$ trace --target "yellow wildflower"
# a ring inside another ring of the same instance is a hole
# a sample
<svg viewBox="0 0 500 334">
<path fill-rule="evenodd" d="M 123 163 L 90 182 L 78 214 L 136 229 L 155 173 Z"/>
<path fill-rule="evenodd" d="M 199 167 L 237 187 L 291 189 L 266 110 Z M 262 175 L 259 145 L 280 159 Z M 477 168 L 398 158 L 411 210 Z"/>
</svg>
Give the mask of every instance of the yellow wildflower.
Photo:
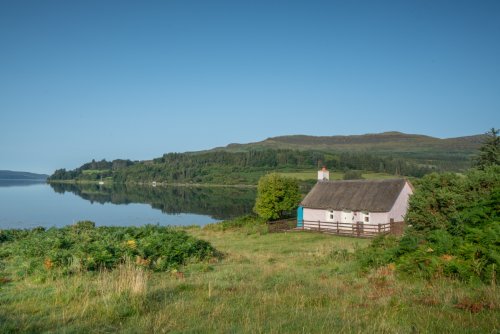
<svg viewBox="0 0 500 334">
<path fill-rule="evenodd" d="M 127 247 L 131 248 L 132 249 L 136 249 L 137 245 L 135 240 L 128 240 L 126 243 Z"/>
</svg>

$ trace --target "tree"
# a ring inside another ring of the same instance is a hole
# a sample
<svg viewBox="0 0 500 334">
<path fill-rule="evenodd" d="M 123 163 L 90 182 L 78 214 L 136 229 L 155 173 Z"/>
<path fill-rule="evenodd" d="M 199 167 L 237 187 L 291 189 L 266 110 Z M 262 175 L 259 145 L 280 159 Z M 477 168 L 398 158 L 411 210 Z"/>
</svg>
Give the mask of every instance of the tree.
<svg viewBox="0 0 500 334">
<path fill-rule="evenodd" d="M 474 162 L 474 166 L 479 169 L 483 170 L 485 167 L 495 165 L 500 165 L 500 138 L 498 135 L 500 131 L 499 129 L 492 128 L 489 132 L 486 133 L 486 137 L 482 145 L 479 150 L 480 152 L 476 157 Z"/>
<path fill-rule="evenodd" d="M 256 203 L 254 208 L 254 212 L 264 219 L 271 220 L 282 218 L 296 209 L 301 198 L 297 181 L 295 179 L 284 177 L 276 173 L 272 173 L 261 177 L 258 183 Z"/>
</svg>

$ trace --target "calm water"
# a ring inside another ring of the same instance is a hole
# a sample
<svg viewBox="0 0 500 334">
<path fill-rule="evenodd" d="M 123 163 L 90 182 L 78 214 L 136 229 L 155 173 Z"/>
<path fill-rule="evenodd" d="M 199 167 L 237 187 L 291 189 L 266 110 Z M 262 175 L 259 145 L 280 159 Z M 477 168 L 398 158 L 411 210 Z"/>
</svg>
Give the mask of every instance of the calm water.
<svg viewBox="0 0 500 334">
<path fill-rule="evenodd" d="M 201 225 L 250 213 L 254 204 L 255 190 L 249 189 L 214 187 L 162 187 L 114 185 L 110 187 L 95 185 L 50 185 L 43 183 L 36 183 L 0 180 L 0 228 L 29 228 L 39 226 L 47 227 L 68 225 L 81 220 L 92 220 L 98 225 L 140 225 L 149 224 L 172 225 Z"/>
</svg>

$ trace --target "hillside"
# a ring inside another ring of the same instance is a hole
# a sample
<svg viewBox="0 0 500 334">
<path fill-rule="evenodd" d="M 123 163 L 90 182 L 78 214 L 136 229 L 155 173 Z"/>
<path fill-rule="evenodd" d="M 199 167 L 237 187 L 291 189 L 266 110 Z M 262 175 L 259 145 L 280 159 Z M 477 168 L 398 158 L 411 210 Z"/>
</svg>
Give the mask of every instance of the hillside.
<svg viewBox="0 0 500 334">
<path fill-rule="evenodd" d="M 244 144 L 230 144 L 225 147 L 216 148 L 215 150 L 240 151 L 245 151 L 259 149 L 278 149 L 319 150 L 333 152 L 345 152 L 349 151 L 379 153 L 418 153 L 423 155 L 439 153 L 467 155 L 472 154 L 479 148 L 485 135 L 478 135 L 444 139 L 415 134 L 407 134 L 399 132 L 383 132 L 385 133 L 360 135 L 340 136 L 317 136 L 299 135 L 281 136 L 269 138 L 259 142 Z"/>
<path fill-rule="evenodd" d="M 4 170 L 0 170 L 0 180 L 44 180 L 48 178 L 50 176 L 43 174 L 39 174 L 27 172 L 16 171 Z"/>
<path fill-rule="evenodd" d="M 91 181 L 104 180 L 125 183 L 161 182 L 170 183 L 239 184 L 256 184 L 260 176 L 272 171 L 286 171 L 290 172 L 313 171 L 323 164 L 334 171 L 359 170 L 396 175 L 419 177 L 434 171 L 450 171 L 461 172 L 470 167 L 471 158 L 475 154 L 482 141 L 483 135 L 445 139 L 419 135 L 405 134 L 397 132 L 386 133 L 351 136 L 318 137 L 299 135 L 270 138 L 260 142 L 245 144 L 232 144 L 207 151 L 165 154 L 161 157 L 146 161 L 115 160 L 111 161 L 102 160 L 89 162 L 74 170 L 60 169 L 50 176 L 49 181 Z"/>
</svg>

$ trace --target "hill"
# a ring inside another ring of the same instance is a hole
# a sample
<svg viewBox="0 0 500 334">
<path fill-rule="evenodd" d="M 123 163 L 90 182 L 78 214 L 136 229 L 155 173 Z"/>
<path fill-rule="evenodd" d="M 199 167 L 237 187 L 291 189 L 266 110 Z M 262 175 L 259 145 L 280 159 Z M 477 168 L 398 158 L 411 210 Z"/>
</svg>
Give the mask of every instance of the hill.
<svg viewBox="0 0 500 334">
<path fill-rule="evenodd" d="M 233 143 L 226 146 L 212 149 L 216 151 L 239 152 L 272 149 L 288 149 L 306 151 L 312 150 L 333 153 L 341 153 L 345 152 L 362 154 L 367 153 L 383 158 L 387 157 L 409 159 L 423 166 L 435 167 L 442 170 L 461 171 L 469 167 L 471 159 L 481 145 L 484 139 L 484 135 L 475 135 L 444 139 L 418 134 L 407 134 L 394 131 L 375 134 L 354 135 L 344 136 L 323 136 L 295 135 L 272 137 L 259 142 L 243 144 Z"/>
<path fill-rule="evenodd" d="M 260 149 L 278 149 L 319 150 L 333 152 L 354 152 L 389 153 L 393 154 L 398 153 L 419 153 L 423 154 L 436 153 L 452 153 L 464 155 L 472 154 L 479 148 L 485 135 L 478 135 L 444 139 L 415 134 L 407 134 L 393 131 L 376 134 L 372 134 L 341 136 L 320 136 L 298 135 L 271 137 L 259 142 L 244 144 L 230 144 L 225 147 L 216 148 L 215 150 L 238 151 L 244 151 Z"/>
<path fill-rule="evenodd" d="M 4 170 L 0 170 L 0 180 L 46 180 L 49 176 L 50 175 L 32 173 L 28 172 L 16 171 Z"/>
</svg>

